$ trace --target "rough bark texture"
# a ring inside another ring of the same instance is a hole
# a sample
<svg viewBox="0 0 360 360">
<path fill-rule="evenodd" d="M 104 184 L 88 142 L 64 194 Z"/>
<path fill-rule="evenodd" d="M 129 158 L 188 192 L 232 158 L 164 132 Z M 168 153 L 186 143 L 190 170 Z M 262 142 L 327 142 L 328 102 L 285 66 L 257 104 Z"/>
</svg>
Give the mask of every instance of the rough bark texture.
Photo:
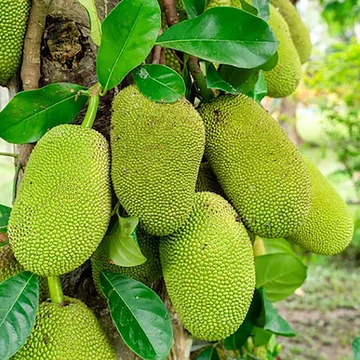
<svg viewBox="0 0 360 360">
<path fill-rule="evenodd" d="M 35 67 L 40 65 L 40 71 L 39 76 L 35 76 L 25 83 L 23 88 L 37 88 L 37 80 L 40 87 L 56 82 L 70 82 L 89 87 L 97 82 L 95 67 L 97 48 L 89 37 L 88 18 L 85 9 L 75 0 L 50 1 L 44 29 L 40 43 L 40 59 L 31 53 L 24 53 L 24 58 L 30 59 L 30 67 L 35 71 Z M 134 360 L 138 358 L 125 346 L 112 323 L 105 301 L 96 292 L 92 279 L 90 262 L 88 261 L 78 269 L 62 277 L 62 282 L 64 293 L 69 296 L 75 297 L 83 301 L 94 310 L 104 327 L 121 360 Z M 170 310 L 171 317 L 173 321 L 174 337 L 174 344 L 169 359 L 185 360 L 189 358 L 190 350 L 192 341 L 188 333 L 184 329 L 172 308 L 162 281 L 153 286 Z M 120 89 L 115 89 L 102 98 L 94 126 L 99 131 L 109 140 L 109 135 L 111 104 L 114 94 Z M 18 147 L 19 156 L 18 161 L 22 166 L 18 178 L 19 184 L 34 145 L 26 144 Z M 96 0 L 97 9 L 101 21 L 119 1 L 113 0 Z M 15 81 L 9 89 L 12 94 L 21 89 L 19 81 Z M 39 29 L 34 27 L 27 35 L 32 41 Z M 80 123 L 86 110 L 83 111 L 74 122 Z M 37 49 L 32 48 L 31 52 Z"/>
</svg>

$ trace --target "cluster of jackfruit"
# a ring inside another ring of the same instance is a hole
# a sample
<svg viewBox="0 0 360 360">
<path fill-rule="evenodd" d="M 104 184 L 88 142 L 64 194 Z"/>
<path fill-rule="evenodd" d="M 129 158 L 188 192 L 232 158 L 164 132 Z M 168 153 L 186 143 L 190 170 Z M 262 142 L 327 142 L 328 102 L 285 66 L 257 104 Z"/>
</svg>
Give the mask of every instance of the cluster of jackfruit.
<svg viewBox="0 0 360 360">
<path fill-rule="evenodd" d="M 21 59 L 23 45 L 23 41 L 26 29 L 30 6 L 30 0 L 2 0 L 0 8 L 0 85 L 6 85 L 9 79 L 14 76 L 19 66 Z"/>
</svg>

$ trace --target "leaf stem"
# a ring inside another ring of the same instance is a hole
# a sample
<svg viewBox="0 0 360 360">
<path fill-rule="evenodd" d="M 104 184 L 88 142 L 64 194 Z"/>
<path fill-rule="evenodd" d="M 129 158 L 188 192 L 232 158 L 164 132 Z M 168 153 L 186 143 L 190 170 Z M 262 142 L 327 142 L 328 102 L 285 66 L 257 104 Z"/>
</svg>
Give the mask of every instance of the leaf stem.
<svg viewBox="0 0 360 360">
<path fill-rule="evenodd" d="M 99 95 L 101 88 L 100 84 L 96 83 L 95 85 L 90 88 L 88 92 L 89 94 L 88 108 L 81 126 L 87 128 L 92 128 L 93 124 L 95 120 L 98 108 L 99 102 Z"/>
<path fill-rule="evenodd" d="M 59 276 L 52 276 L 48 277 L 48 282 L 50 297 L 52 302 L 57 304 L 61 304 L 64 302 L 64 298 Z"/>
<path fill-rule="evenodd" d="M 16 158 L 18 158 L 18 154 L 5 152 L 0 152 L 0 156 L 6 156 Z"/>
</svg>

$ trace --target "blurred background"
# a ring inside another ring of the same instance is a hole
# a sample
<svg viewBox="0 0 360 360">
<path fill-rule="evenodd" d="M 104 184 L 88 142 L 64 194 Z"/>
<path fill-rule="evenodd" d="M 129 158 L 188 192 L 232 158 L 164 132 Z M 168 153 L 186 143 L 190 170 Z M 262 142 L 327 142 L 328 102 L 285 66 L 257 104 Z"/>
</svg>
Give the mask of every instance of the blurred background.
<svg viewBox="0 0 360 360">
<path fill-rule="evenodd" d="M 304 22 L 310 31 L 313 49 L 310 61 L 303 66 L 303 80 L 296 93 L 285 99 L 265 99 L 264 105 L 280 123 L 302 152 L 314 162 L 334 186 L 350 207 L 354 216 L 355 234 L 351 244 L 343 253 L 333 257 L 328 257 L 307 253 L 300 249 L 296 250 L 308 267 L 308 278 L 303 286 L 287 299 L 274 304 L 297 333 L 295 338 L 276 338 L 282 343 L 281 360 L 345 360 L 352 359 L 351 344 L 354 338 L 360 336 L 360 197 L 360 43 L 360 5 L 357 0 L 297 0 L 296 5 Z M 11 206 L 14 171 L 13 157 L 0 156 L 0 204 Z M 0 152 L 14 153 L 14 147 L 0 139 Z M 4 107 L 8 100 L 7 90 L 0 87 L 0 109 Z"/>
</svg>

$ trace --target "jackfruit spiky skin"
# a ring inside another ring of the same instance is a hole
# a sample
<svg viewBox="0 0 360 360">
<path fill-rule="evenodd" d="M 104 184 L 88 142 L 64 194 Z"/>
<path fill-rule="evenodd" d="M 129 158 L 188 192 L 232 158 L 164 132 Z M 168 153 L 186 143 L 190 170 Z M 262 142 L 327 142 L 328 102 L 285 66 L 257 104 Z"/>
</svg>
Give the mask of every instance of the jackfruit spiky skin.
<svg viewBox="0 0 360 360">
<path fill-rule="evenodd" d="M 83 303 L 76 299 L 65 297 L 65 306 L 50 302 L 44 302 L 39 305 L 34 327 L 26 343 L 13 357 L 14 360 L 32 360 L 36 359 L 47 360 L 116 360 L 117 356 L 109 343 L 103 330 L 98 320 L 91 310 Z"/>
<path fill-rule="evenodd" d="M 214 341 L 223 339 L 237 330 L 245 318 L 251 302 L 255 285 L 255 276 L 254 259 L 251 243 L 246 230 L 242 223 L 238 219 L 238 215 L 229 203 L 219 195 L 209 192 L 200 192 L 195 194 L 195 200 L 190 217 L 180 229 L 171 235 L 160 239 L 160 256 L 166 287 L 173 305 L 183 324 L 195 337 L 209 341 Z"/>
<path fill-rule="evenodd" d="M 23 45 L 23 41 L 26 29 L 30 6 L 30 0 L 2 0 L 0 7 L 0 85 L 5 85 L 11 77 L 15 75 L 20 63 Z"/>
<path fill-rule="evenodd" d="M 267 95 L 274 98 L 278 98 L 285 97 L 291 94 L 295 91 L 299 84 L 301 76 L 301 64 L 300 59 L 291 37 L 288 25 L 284 19 L 276 9 L 270 3 L 270 14 L 268 22 L 279 42 L 278 50 L 278 61 L 275 67 L 269 71 L 265 71 L 263 72 L 267 85 L 268 90 Z"/>
<path fill-rule="evenodd" d="M 257 103 L 245 95 L 241 94 L 236 96 L 228 95 L 220 96 L 213 101 L 200 106 L 198 110 L 204 121 L 206 130 L 206 140 L 205 157 L 209 162 L 228 200 L 234 206 L 248 230 L 256 235 L 267 238 L 274 238 L 287 236 L 296 231 L 305 220 L 308 214 L 310 206 L 310 176 L 301 155 L 275 120 Z"/>
<path fill-rule="evenodd" d="M 8 278 L 16 275 L 25 270 L 21 265 L 16 259 L 13 252 L 10 247 L 10 245 L 5 245 L 0 248 L 0 283 Z M 43 277 L 38 277 L 39 285 L 39 302 L 43 301 L 49 297 L 49 292 L 47 278 Z"/>
<path fill-rule="evenodd" d="M 352 240 L 354 228 L 354 223 L 349 208 L 340 196 L 327 180 L 310 160 L 304 157 L 304 159 L 310 173 L 312 189 L 312 200 L 309 214 L 303 225 L 293 234 L 286 239 L 290 240 L 307 250 L 322 255 L 334 255 L 344 250 Z"/>
<path fill-rule="evenodd" d="M 229 0 L 209 0 L 208 4 L 207 9 L 215 7 L 226 6 L 231 6 L 231 1 Z"/>
<path fill-rule="evenodd" d="M 302 65 L 308 60 L 311 54 L 312 46 L 310 36 L 308 31 L 301 19 L 300 16 L 295 7 L 289 0 L 271 0 L 271 4 L 278 10 L 285 20 L 288 25 L 292 40 L 297 51 Z"/>
<path fill-rule="evenodd" d="M 155 281 L 162 277 L 162 273 L 159 255 L 159 238 L 148 234 L 138 227 L 136 231 L 138 241 L 141 252 L 147 258 L 146 262 L 140 265 L 131 267 L 123 267 L 111 263 L 100 247 L 96 250 L 91 258 L 92 265 L 92 274 L 95 287 L 100 296 L 102 294 L 99 279 L 100 270 L 102 270 L 116 273 L 120 273 L 125 276 L 130 277 L 145 284 L 145 285 L 150 286 Z"/>
<path fill-rule="evenodd" d="M 44 276 L 51 276 L 60 275 L 75 269 L 88 259 L 101 241 L 106 231 L 110 219 L 111 209 L 110 171 L 108 144 L 105 138 L 97 131 L 79 126 L 66 124 L 54 127 L 43 136 L 35 147 L 31 155 L 22 181 L 20 190 L 10 215 L 8 230 L 9 241 L 16 258 L 25 269 Z"/>
<path fill-rule="evenodd" d="M 225 196 L 222 189 L 217 180 L 215 175 L 212 170 L 210 164 L 207 162 L 203 162 L 200 166 L 197 180 L 196 185 L 196 192 L 202 192 L 204 191 L 213 192 L 223 197 Z"/>
<path fill-rule="evenodd" d="M 139 217 L 141 226 L 147 233 L 160 236 L 170 234 L 179 228 L 189 216 L 192 205 L 198 171 L 203 153 L 205 141 L 204 126 L 201 118 L 192 105 L 186 99 L 181 99 L 174 103 L 157 103 L 153 102 L 140 93 L 136 86 L 130 85 L 119 93 L 114 100 L 111 130 L 112 164 L 112 178 L 115 191 L 121 204 L 129 215 Z"/>
</svg>

